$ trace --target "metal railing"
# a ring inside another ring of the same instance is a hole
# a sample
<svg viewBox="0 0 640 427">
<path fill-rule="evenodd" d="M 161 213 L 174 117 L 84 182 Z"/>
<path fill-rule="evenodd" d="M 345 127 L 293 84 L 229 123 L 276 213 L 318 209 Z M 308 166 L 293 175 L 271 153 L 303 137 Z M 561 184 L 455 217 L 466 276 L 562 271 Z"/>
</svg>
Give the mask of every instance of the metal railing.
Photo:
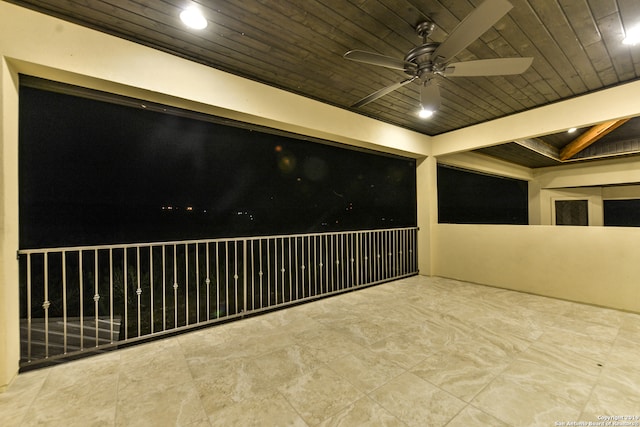
<svg viewBox="0 0 640 427">
<path fill-rule="evenodd" d="M 21 366 L 26 367 L 61 358 L 75 356 L 87 350 L 106 349 L 122 344 L 234 318 L 412 275 L 417 274 L 417 228 L 392 229 L 168 242 L 19 250 L 21 280 Z"/>
</svg>

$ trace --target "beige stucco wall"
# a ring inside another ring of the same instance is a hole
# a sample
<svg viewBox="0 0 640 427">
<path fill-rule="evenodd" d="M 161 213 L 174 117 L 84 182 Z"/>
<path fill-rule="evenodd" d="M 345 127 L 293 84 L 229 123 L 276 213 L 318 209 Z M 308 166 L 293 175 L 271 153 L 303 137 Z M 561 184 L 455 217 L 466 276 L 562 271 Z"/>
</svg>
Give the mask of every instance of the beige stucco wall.
<svg viewBox="0 0 640 427">
<path fill-rule="evenodd" d="M 640 183 L 639 167 L 622 162 L 586 171 L 580 166 L 570 170 L 537 172 L 468 155 L 455 158 L 446 156 L 475 148 L 638 113 L 640 94 L 640 82 L 633 83 L 432 138 L 213 69 L 0 1 L 0 169 L 0 390 L 17 374 L 19 356 L 18 281 L 16 254 L 18 246 L 18 183 L 17 179 L 18 113 L 18 72 L 267 126 L 361 147 L 405 155 L 418 159 L 418 186 L 419 266 L 421 274 L 440 275 L 619 308 L 637 310 L 638 261 L 632 254 L 637 250 L 638 230 L 625 231 L 599 228 L 571 228 L 512 226 L 462 226 L 437 224 L 436 171 L 436 154 L 446 161 L 529 180 L 540 188 L 563 188 L 578 174 L 587 181 L 628 181 L 629 177 Z M 607 96 L 611 97 L 612 110 L 592 107 L 608 105 Z"/>
<path fill-rule="evenodd" d="M 433 270 L 436 275 L 575 301 L 636 312 L 640 312 L 640 229 L 609 227 L 577 227 L 439 224 L 432 228 Z"/>
<path fill-rule="evenodd" d="M 16 253 L 18 246 L 18 177 L 17 173 L 18 121 L 18 73 L 22 73 L 230 118 L 357 146 L 422 159 L 429 153 L 429 137 L 232 75 L 155 50 L 84 28 L 0 1 L 0 29 L 1 93 L 0 149 L 2 154 L 0 194 L 0 309 L 0 391 L 7 385 L 17 373 L 19 360 L 18 267 Z M 428 241 L 428 226 L 423 228 L 420 238 Z"/>
</svg>

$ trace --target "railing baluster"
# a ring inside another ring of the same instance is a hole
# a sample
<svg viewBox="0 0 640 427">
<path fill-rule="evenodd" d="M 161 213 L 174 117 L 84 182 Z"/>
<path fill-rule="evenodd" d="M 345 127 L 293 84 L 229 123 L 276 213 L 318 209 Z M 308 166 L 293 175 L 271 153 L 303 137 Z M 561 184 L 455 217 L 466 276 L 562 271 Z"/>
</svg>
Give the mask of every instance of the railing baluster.
<svg viewBox="0 0 640 427">
<path fill-rule="evenodd" d="M 195 274 L 196 296 L 196 323 L 200 323 L 200 286 L 199 265 L 200 261 L 199 250 L 199 245 L 196 241 L 195 246 Z"/>
<path fill-rule="evenodd" d="M 270 252 L 271 254 L 270 245 L 270 239 L 266 239 L 267 259 L 267 284 L 268 306 L 271 306 L 271 269 Z M 274 286 L 277 290 L 277 275 L 276 278 L 276 282 Z M 275 292 L 273 293 L 277 295 L 277 291 L 273 291 Z M 274 245 L 275 246 L 275 242 Z M 274 248 L 275 251 L 275 247 Z"/>
<path fill-rule="evenodd" d="M 95 347 L 99 347 L 99 301 L 100 297 L 99 292 L 99 284 L 98 277 L 99 273 L 98 262 L 98 249 L 95 249 L 94 252 L 94 302 L 95 334 Z M 63 265 L 64 263 L 64 255 L 63 257 Z"/>
<path fill-rule="evenodd" d="M 154 324 L 154 309 L 155 311 L 154 302 L 154 286 L 155 288 L 154 279 L 154 265 L 153 260 L 154 256 L 153 251 L 154 247 L 149 245 L 149 267 L 150 271 L 149 275 L 150 281 L 150 332 L 152 335 L 155 331 Z"/>
<path fill-rule="evenodd" d="M 84 305 L 84 298 L 83 294 L 84 288 L 83 278 L 84 274 L 83 267 L 83 252 L 81 249 L 79 252 L 79 302 L 80 306 L 79 307 L 80 317 L 79 321 L 80 335 L 80 349 L 83 350 L 84 348 L 84 321 L 83 323 L 84 315 L 83 307 Z"/>
<path fill-rule="evenodd" d="M 167 248 L 165 245 L 161 245 L 162 253 L 162 302 L 163 324 L 163 330 L 167 330 L 166 321 L 167 314 L 166 295 L 166 267 L 167 269 L 166 260 L 166 252 Z"/>
<path fill-rule="evenodd" d="M 173 244 L 173 270 L 174 282 L 173 286 L 174 294 L 174 328 L 178 328 L 178 296 L 177 291 L 179 286 L 177 280 L 177 244 Z"/>
<path fill-rule="evenodd" d="M 110 343 L 114 343 L 114 328 L 113 330 L 114 321 L 113 308 L 114 310 L 113 297 L 113 290 L 114 286 L 113 277 L 113 248 L 109 248 L 109 293 L 110 297 L 109 306 L 110 328 Z"/>
<path fill-rule="evenodd" d="M 210 242 L 205 242 L 206 254 L 206 277 L 205 281 L 206 287 L 206 306 L 207 320 L 211 320 L 210 313 L 210 282 L 211 284 L 210 275 Z"/>
<path fill-rule="evenodd" d="M 66 290 L 67 284 L 66 259 L 66 251 L 62 251 L 62 286 L 63 318 L 63 354 L 67 353 L 68 340 L 67 327 L 67 294 Z"/>
<path fill-rule="evenodd" d="M 247 241 L 243 239 L 242 244 L 242 265 L 243 269 L 242 273 L 243 281 L 243 304 L 241 312 L 247 311 L 247 288 L 248 284 L 247 269 Z"/>
<path fill-rule="evenodd" d="M 129 339 L 128 338 L 128 275 L 127 248 L 123 248 L 123 292 L 124 310 L 123 308 L 124 314 L 124 326 L 125 340 Z"/>
<path fill-rule="evenodd" d="M 140 261 L 140 246 L 136 246 L 136 270 L 137 286 L 136 290 L 137 300 L 137 329 L 138 337 L 142 336 L 141 335 L 141 295 L 142 291 L 141 286 Z"/>
<path fill-rule="evenodd" d="M 225 241 L 225 294 L 226 302 L 225 308 L 227 315 L 229 312 L 229 260 L 228 245 L 228 241 Z"/>
<path fill-rule="evenodd" d="M 184 246 L 185 271 L 185 286 L 184 284 L 185 292 L 185 324 L 187 325 L 191 324 L 189 322 L 189 258 L 188 254 L 189 250 L 189 247 L 187 243 L 185 243 Z"/>
<path fill-rule="evenodd" d="M 288 262 L 289 284 L 289 301 L 293 300 L 294 299 L 293 294 L 293 272 L 294 268 L 292 264 L 292 256 L 291 249 L 292 251 L 291 242 L 291 237 L 289 237 L 288 240 Z M 297 274 L 297 268 L 295 268 L 296 272 Z"/>
<path fill-rule="evenodd" d="M 96 348 L 115 345 L 218 321 L 222 318 L 238 318 L 261 311 L 406 276 L 417 272 L 417 228 L 322 233 L 157 243 L 138 243 L 123 245 L 20 250 L 21 273 L 26 270 L 21 286 L 26 295 L 26 326 L 21 364 L 29 364 L 51 358 L 68 357 L 81 352 L 87 347 Z M 108 293 L 109 343 L 106 342 L 106 307 L 99 304 L 106 296 L 107 279 L 109 288 Z M 43 343 L 35 341 L 34 327 L 43 325 Z M 42 303 L 43 311 L 34 316 L 33 303 L 35 298 Z M 135 309 L 137 317 L 136 327 L 129 323 L 129 309 Z M 162 295 L 162 322 L 160 326 L 160 302 L 155 302 L 161 287 Z M 170 301 L 168 282 L 173 279 L 173 305 Z M 206 286 L 206 315 L 203 309 L 205 291 L 201 288 L 203 279 Z M 185 290 L 179 292 L 179 278 L 183 278 Z M 149 286 L 149 298 L 142 296 L 145 286 Z M 79 337 L 70 339 L 79 327 Z M 89 299 L 93 293 L 93 314 Z M 122 326 L 122 334 L 117 330 L 119 321 Z M 89 332 L 95 321 L 94 335 Z M 34 322 L 35 317 L 42 318 L 42 322 Z M 210 263 L 215 255 L 215 267 Z M 211 311 L 215 305 L 215 317 Z"/>
<path fill-rule="evenodd" d="M 263 274 L 262 252 L 262 244 L 263 240 L 261 239 L 259 242 L 259 277 L 260 299 L 260 308 L 264 308 L 265 306 L 263 302 L 263 280 L 264 272 Z"/>
<path fill-rule="evenodd" d="M 219 260 L 219 245 L 216 241 L 216 318 L 220 318 L 220 281 Z"/>
<path fill-rule="evenodd" d="M 233 275 L 234 283 L 234 302 L 235 310 L 234 314 L 239 313 L 238 299 L 238 281 L 239 277 L 238 272 L 238 250 L 237 246 L 238 242 L 234 240 L 234 277 Z"/>
<path fill-rule="evenodd" d="M 50 302 L 48 298 L 48 273 L 49 275 L 48 266 L 48 254 L 46 251 L 44 254 L 44 303 L 43 301 L 45 332 L 45 358 L 49 358 L 49 315 L 48 310 L 50 306 Z"/>
</svg>

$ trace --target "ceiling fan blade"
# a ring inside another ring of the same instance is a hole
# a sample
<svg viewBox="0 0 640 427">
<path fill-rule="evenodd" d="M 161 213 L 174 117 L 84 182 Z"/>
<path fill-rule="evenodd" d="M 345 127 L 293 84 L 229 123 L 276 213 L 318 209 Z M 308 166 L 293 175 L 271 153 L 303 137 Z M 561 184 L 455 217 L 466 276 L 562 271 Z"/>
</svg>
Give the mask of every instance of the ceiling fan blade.
<svg viewBox="0 0 640 427">
<path fill-rule="evenodd" d="M 529 57 L 523 58 L 502 58 L 468 61 L 449 64 L 444 71 L 444 75 L 448 77 L 488 76 L 521 74 L 526 71 L 532 63 L 533 58 Z"/>
<path fill-rule="evenodd" d="M 401 82 L 388 86 L 377 91 L 371 94 L 355 103 L 350 107 L 354 108 L 358 108 L 363 106 L 369 103 L 374 101 L 383 96 L 398 89 L 403 86 L 414 81 L 417 77 L 407 79 Z"/>
<path fill-rule="evenodd" d="M 449 61 L 489 29 L 509 11 L 513 6 L 506 0 L 485 0 L 482 4 L 475 9 L 458 24 L 451 33 L 435 50 L 432 56 L 435 62 L 441 64 L 446 63 Z"/>
<path fill-rule="evenodd" d="M 440 108 L 441 104 L 441 100 L 440 89 L 438 85 L 432 80 L 425 83 L 421 88 L 421 105 L 424 110 L 428 110 L 434 112 Z"/>
<path fill-rule="evenodd" d="M 344 58 L 350 60 L 384 67 L 404 71 L 417 69 L 416 65 L 412 63 L 406 62 L 404 60 L 398 59 L 375 53 L 358 50 L 351 50 L 343 55 Z"/>
</svg>

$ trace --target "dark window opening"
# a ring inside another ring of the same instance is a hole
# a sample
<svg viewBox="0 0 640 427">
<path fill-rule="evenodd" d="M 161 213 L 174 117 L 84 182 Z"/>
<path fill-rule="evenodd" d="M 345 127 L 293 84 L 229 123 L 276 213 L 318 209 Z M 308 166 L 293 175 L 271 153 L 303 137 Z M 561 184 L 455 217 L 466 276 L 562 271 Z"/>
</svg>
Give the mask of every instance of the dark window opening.
<svg viewBox="0 0 640 427">
<path fill-rule="evenodd" d="M 521 180 L 501 177 L 469 171 L 444 165 L 438 165 L 437 172 L 438 202 L 438 222 L 443 223 L 482 224 L 517 224 L 524 225 L 528 224 L 528 182 Z"/>
<path fill-rule="evenodd" d="M 555 225 L 578 226 L 588 226 L 588 200 L 555 200 Z"/>
<path fill-rule="evenodd" d="M 626 199 L 622 200 L 603 200 L 604 216 L 604 226 L 610 226 L 635 227 L 640 227 L 640 199 Z"/>
<path fill-rule="evenodd" d="M 86 95 L 90 91 L 81 88 L 44 90 L 27 77 L 20 87 L 19 166 L 20 182 L 20 247 L 27 248 L 180 240 L 223 237 L 409 227 L 416 225 L 416 162 L 412 159 L 348 148 L 274 130 L 268 132 L 248 125 L 167 107 L 171 114 L 156 105 L 152 108 L 144 102 L 102 93 Z"/>
</svg>

